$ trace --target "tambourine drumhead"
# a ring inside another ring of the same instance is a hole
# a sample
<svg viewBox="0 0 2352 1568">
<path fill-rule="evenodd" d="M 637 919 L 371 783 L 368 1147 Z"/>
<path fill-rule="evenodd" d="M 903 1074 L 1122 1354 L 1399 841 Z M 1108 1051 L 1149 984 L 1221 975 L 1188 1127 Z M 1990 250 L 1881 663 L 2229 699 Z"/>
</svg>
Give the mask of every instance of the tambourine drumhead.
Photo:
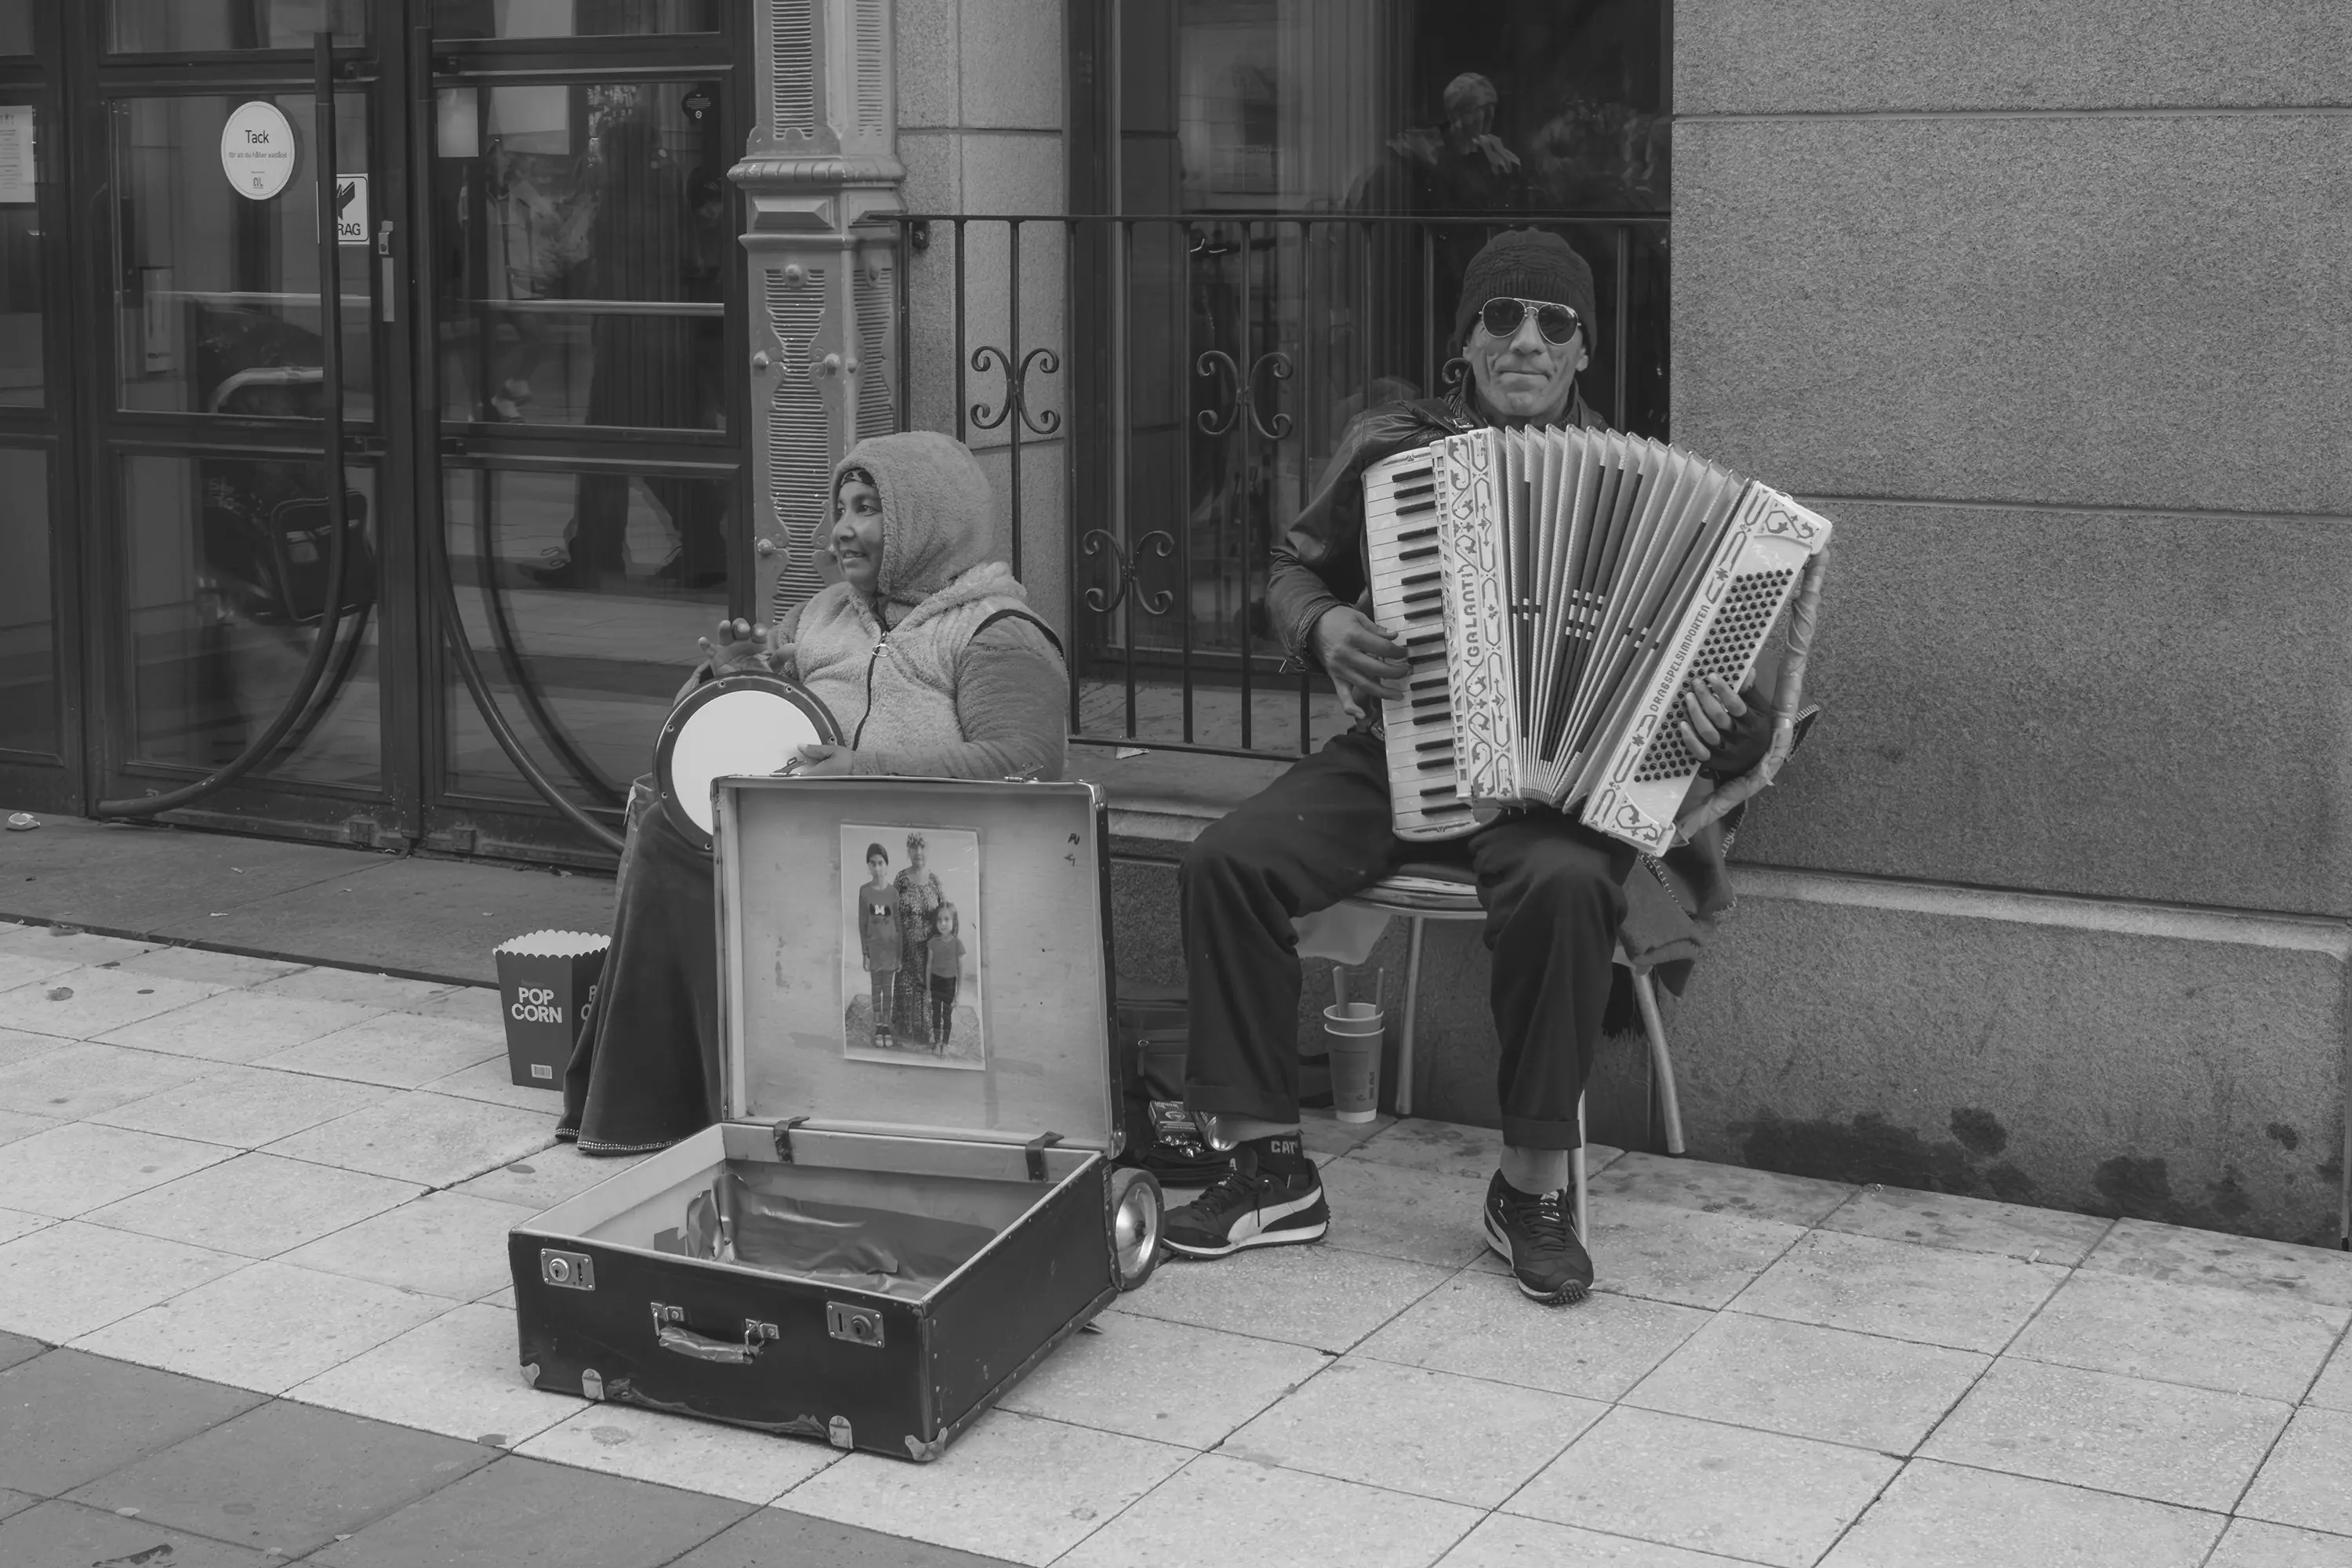
<svg viewBox="0 0 2352 1568">
<path fill-rule="evenodd" d="M 725 677 L 701 686 L 678 704 L 664 725 L 656 749 L 655 770 L 664 812 L 680 833 L 707 847 L 713 839 L 711 783 L 721 776 L 778 773 L 803 744 L 840 744 L 840 728 L 821 700 L 798 684 L 773 676 L 749 674 Z"/>
</svg>

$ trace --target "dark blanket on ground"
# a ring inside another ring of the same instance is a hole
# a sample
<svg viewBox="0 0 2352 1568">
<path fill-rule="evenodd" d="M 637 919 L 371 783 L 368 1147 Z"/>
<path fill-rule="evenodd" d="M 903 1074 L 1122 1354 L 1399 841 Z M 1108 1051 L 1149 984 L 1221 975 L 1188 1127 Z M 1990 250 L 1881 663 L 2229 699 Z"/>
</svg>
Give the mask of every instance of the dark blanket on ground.
<svg viewBox="0 0 2352 1568">
<path fill-rule="evenodd" d="M 597 1001 L 566 1071 L 564 1113 L 557 1132 L 588 1153 L 634 1152 L 666 1147 L 719 1121 L 722 1108 L 713 867 L 710 854 L 677 833 L 642 782 L 631 801 L 629 848 L 618 886 L 618 904 Z"/>
</svg>

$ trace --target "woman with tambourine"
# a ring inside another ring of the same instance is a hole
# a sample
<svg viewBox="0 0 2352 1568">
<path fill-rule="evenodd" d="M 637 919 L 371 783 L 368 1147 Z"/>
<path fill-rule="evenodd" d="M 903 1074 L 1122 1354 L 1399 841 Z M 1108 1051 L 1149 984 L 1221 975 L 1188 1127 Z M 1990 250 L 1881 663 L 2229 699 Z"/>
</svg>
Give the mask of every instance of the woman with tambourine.
<svg viewBox="0 0 2352 1568">
<path fill-rule="evenodd" d="M 992 499 L 986 477 L 969 449 L 942 435 L 918 431 L 860 441 L 834 473 L 836 516 L 827 543 L 843 578 L 778 617 L 773 628 L 722 622 L 679 708 L 683 711 L 748 676 L 782 677 L 825 741 L 802 745 L 782 763 L 784 773 L 987 778 L 1060 776 L 1066 752 L 1067 675 L 1054 634 L 1027 609 L 1025 592 L 996 552 Z M 560 1136 L 589 1153 L 634 1153 L 668 1146 L 720 1117 L 715 915 L 706 800 L 698 826 L 689 789 L 669 789 L 649 776 L 632 790 L 611 945 L 595 1004 L 568 1069 Z M 662 738 L 663 778 L 684 728 L 675 713 Z"/>
</svg>

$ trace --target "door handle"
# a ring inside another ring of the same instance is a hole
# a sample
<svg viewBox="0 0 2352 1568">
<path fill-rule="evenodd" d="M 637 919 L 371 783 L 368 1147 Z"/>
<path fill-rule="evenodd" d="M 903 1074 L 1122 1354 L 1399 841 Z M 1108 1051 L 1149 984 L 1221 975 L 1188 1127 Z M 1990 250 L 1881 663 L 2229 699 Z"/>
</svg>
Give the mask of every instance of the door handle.
<svg viewBox="0 0 2352 1568">
<path fill-rule="evenodd" d="M 766 1343 L 779 1339 L 777 1325 L 746 1319 L 741 1342 L 732 1342 L 703 1335 L 685 1326 L 684 1308 L 652 1303 L 658 1348 L 695 1360 L 741 1365 L 752 1362 Z"/>
</svg>

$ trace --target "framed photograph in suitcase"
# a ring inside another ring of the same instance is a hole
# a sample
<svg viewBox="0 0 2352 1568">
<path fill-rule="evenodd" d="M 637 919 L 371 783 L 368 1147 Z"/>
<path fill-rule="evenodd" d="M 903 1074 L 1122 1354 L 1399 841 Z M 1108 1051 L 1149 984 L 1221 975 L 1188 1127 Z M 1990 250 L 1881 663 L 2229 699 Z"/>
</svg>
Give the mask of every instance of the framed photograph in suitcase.
<svg viewBox="0 0 2352 1568">
<path fill-rule="evenodd" d="M 1159 1246 L 1160 1192 L 1148 1173 L 1113 1166 L 1118 1148 L 1104 801 L 1093 785 L 893 779 L 724 778 L 713 784 L 725 1120 L 590 1189 L 509 1234 L 521 1362 L 533 1386 L 929 1460 L 1059 1342 L 1150 1273 Z"/>
</svg>

